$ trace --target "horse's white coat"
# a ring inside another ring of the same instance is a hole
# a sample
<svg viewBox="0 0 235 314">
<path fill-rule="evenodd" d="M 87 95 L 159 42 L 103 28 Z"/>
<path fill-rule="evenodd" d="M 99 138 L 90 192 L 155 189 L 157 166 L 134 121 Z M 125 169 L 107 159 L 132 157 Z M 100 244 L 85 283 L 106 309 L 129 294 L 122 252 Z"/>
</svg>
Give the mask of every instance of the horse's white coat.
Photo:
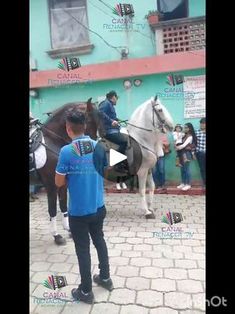
<svg viewBox="0 0 235 314">
<path fill-rule="evenodd" d="M 173 120 L 170 114 L 165 107 L 161 104 L 160 100 L 155 101 L 153 97 L 148 100 L 137 108 L 132 115 L 129 121 L 127 128 L 129 135 L 135 139 L 140 145 L 142 153 L 142 163 L 137 173 L 139 181 L 139 191 L 141 199 L 141 208 L 145 210 L 145 215 L 151 214 L 155 184 L 154 183 L 152 175 L 152 170 L 156 163 L 158 157 L 162 153 L 161 131 L 153 126 L 153 111 L 152 106 L 156 104 L 156 109 L 162 109 L 161 118 L 165 120 L 165 124 L 170 128 L 173 128 Z M 149 191 L 149 198 L 147 203 L 146 196 L 146 182 L 148 183 Z M 131 124 L 143 128 L 148 129 L 153 131 L 151 132 L 137 128 L 129 124 Z M 154 116 L 155 121 L 159 121 L 156 114 L 154 111 L 155 118 Z"/>
</svg>

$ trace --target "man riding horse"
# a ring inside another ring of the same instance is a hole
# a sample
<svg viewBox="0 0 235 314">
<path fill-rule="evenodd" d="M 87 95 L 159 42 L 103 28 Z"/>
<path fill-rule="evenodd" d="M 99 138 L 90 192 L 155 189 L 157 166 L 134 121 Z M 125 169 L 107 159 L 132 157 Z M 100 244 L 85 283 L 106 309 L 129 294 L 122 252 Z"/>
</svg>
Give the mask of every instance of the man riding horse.
<svg viewBox="0 0 235 314">
<path fill-rule="evenodd" d="M 99 110 L 101 113 L 101 117 L 103 124 L 103 126 L 105 133 L 104 137 L 111 142 L 116 144 L 119 145 L 118 152 L 125 154 L 126 149 L 128 144 L 126 139 L 122 133 L 120 131 L 119 119 L 117 117 L 116 111 L 114 106 L 117 104 L 118 97 L 116 92 L 114 91 L 110 91 L 110 92 L 106 94 L 106 99 L 102 102 L 101 102 L 99 106 Z M 120 171 L 125 169 L 127 166 L 126 162 L 122 162 L 122 167 L 118 167 Z"/>
</svg>

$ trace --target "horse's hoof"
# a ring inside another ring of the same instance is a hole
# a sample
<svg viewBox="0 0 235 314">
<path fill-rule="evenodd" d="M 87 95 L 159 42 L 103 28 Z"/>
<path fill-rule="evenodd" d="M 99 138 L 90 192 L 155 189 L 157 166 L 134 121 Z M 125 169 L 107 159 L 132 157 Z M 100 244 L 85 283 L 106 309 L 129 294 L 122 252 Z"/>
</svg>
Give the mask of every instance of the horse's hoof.
<svg viewBox="0 0 235 314">
<path fill-rule="evenodd" d="M 64 239 L 61 235 L 57 234 L 59 235 L 54 236 L 54 240 L 57 245 L 65 245 L 66 243 L 65 237 Z"/>
<path fill-rule="evenodd" d="M 155 219 L 155 216 L 153 212 L 150 214 L 146 214 L 145 217 L 147 219 Z"/>
</svg>

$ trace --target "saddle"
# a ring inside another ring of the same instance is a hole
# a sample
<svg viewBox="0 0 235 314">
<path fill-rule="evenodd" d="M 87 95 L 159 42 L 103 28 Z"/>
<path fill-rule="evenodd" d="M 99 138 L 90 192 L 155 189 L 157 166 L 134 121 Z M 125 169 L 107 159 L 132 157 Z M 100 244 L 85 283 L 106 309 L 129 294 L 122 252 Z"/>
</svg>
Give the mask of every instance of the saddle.
<svg viewBox="0 0 235 314">
<path fill-rule="evenodd" d="M 29 171 L 31 172 L 35 170 L 36 170 L 35 151 L 38 149 L 41 144 L 43 137 L 42 131 L 41 130 L 38 126 L 38 119 L 31 119 L 30 122 L 29 142 Z"/>
<path fill-rule="evenodd" d="M 127 139 L 128 144 L 127 147 L 125 154 L 127 156 L 127 160 L 129 171 L 129 175 L 135 175 L 137 172 L 141 164 L 142 160 L 142 153 L 140 147 L 136 141 L 132 138 L 125 134 L 123 134 Z M 119 146 L 103 137 L 102 136 L 101 141 L 105 149 L 108 159 L 109 161 L 109 153 L 110 149 L 112 149 L 117 150 Z"/>
<path fill-rule="evenodd" d="M 30 134 L 29 141 L 29 150 L 30 154 L 35 152 L 36 150 L 41 144 L 42 139 L 43 135 L 41 129 L 40 129 L 37 127 L 35 127 Z"/>
</svg>

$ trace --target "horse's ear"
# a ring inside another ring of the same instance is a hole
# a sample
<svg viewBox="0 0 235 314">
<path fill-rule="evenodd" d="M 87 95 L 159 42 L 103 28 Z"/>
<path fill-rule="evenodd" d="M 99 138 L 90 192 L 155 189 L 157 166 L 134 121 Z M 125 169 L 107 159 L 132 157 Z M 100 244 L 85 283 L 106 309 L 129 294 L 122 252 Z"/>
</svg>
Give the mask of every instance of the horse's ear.
<svg viewBox="0 0 235 314">
<path fill-rule="evenodd" d="M 155 102 L 158 98 L 158 95 L 156 94 L 155 98 L 154 96 L 154 100 Z"/>
<path fill-rule="evenodd" d="M 91 103 L 92 97 L 88 99 L 87 103 L 87 107 L 86 111 L 89 112 L 93 110 L 92 101 Z"/>
</svg>

